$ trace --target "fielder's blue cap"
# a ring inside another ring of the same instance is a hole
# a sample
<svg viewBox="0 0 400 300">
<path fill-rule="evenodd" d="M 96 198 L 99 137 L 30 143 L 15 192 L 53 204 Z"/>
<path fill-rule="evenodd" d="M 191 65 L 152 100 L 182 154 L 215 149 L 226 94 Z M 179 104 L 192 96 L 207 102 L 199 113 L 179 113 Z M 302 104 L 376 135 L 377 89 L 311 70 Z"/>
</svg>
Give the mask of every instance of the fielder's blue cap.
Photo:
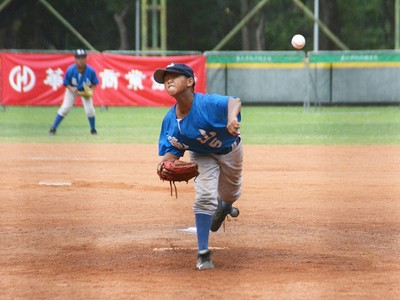
<svg viewBox="0 0 400 300">
<path fill-rule="evenodd" d="M 164 76 L 166 72 L 174 73 L 183 75 L 189 78 L 190 77 L 194 78 L 194 73 L 192 69 L 188 66 L 184 64 L 175 63 L 171 63 L 165 68 L 160 68 L 155 71 L 153 76 L 155 81 L 161 84 L 165 83 L 164 82 Z"/>
<path fill-rule="evenodd" d="M 86 50 L 82 49 L 76 49 L 74 52 L 74 56 L 77 57 L 86 57 L 87 55 L 87 54 Z"/>
</svg>

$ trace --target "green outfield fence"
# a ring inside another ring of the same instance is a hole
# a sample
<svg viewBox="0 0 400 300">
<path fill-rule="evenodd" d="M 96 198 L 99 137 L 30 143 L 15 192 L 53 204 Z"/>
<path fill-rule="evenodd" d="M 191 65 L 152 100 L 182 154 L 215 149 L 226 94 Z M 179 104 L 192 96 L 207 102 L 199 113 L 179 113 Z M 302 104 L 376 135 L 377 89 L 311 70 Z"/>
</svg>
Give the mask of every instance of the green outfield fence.
<svg viewBox="0 0 400 300">
<path fill-rule="evenodd" d="M 398 104 L 400 99 L 400 51 L 386 50 L 378 51 L 329 51 L 309 52 L 307 66 L 309 75 L 307 101 L 312 102 L 318 105 L 325 104 Z"/>
<path fill-rule="evenodd" d="M 269 104 L 304 104 L 305 107 L 325 105 L 347 104 L 351 105 L 380 104 L 398 104 L 400 99 L 400 51 L 388 50 L 370 51 L 322 51 L 306 53 L 302 51 L 274 52 L 205 52 L 207 59 L 207 90 L 211 93 L 223 93 L 240 96 L 245 103 Z"/>
<path fill-rule="evenodd" d="M 210 93 L 221 93 L 240 97 L 244 103 L 270 104 L 281 103 L 304 103 L 307 87 L 305 61 L 305 53 L 302 51 L 289 51 L 269 52 L 255 51 L 243 52 L 227 51 L 225 52 L 205 52 L 207 59 L 207 91 Z"/>
</svg>

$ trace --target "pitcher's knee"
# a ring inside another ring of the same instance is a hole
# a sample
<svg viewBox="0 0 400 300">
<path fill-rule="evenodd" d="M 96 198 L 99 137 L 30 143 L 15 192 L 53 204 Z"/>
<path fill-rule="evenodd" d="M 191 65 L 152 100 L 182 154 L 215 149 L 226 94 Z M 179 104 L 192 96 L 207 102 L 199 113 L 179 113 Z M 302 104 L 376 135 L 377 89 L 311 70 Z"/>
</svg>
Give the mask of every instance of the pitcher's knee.
<svg viewBox="0 0 400 300">
<path fill-rule="evenodd" d="M 215 200 L 215 204 L 213 201 L 196 201 L 193 206 L 193 210 L 195 214 L 201 213 L 211 215 L 213 214 L 217 206 L 217 200 Z"/>
<path fill-rule="evenodd" d="M 241 188 L 235 191 L 219 191 L 219 195 L 222 200 L 223 198 L 225 202 L 233 204 L 231 203 L 233 203 L 239 199 L 241 195 Z"/>
</svg>

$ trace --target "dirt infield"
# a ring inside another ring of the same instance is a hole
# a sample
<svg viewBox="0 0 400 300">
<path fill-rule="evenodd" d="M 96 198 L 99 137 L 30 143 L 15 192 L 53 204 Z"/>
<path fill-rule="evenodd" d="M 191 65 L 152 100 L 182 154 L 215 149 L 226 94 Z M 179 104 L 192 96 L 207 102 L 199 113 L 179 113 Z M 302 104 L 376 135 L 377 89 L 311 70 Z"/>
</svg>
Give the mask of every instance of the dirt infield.
<svg viewBox="0 0 400 300">
<path fill-rule="evenodd" d="M 211 235 L 210 245 L 213 249 L 216 270 L 195 271 L 196 238 L 193 232 L 194 218 L 191 208 L 194 196 L 192 183 L 177 183 L 179 199 L 170 198 L 169 184 L 158 180 L 155 169 L 159 159 L 154 145 L 88 145 L 0 144 L 1 201 L 0 206 L 0 299 L 51 299 L 314 299 L 400 299 L 400 146 L 244 146 L 244 172 L 243 195 L 237 204 L 241 211 L 239 218 L 226 223 L 225 229 Z"/>
</svg>

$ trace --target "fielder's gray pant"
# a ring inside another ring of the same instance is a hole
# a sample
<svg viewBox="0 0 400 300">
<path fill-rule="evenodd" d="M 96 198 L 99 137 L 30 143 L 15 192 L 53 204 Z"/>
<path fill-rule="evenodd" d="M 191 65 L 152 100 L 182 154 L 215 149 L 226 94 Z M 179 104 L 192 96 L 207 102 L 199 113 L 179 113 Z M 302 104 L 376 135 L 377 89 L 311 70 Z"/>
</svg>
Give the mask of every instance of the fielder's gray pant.
<svg viewBox="0 0 400 300">
<path fill-rule="evenodd" d="M 78 95 L 72 92 L 67 88 L 65 93 L 63 102 L 59 110 L 58 109 L 58 114 L 62 116 L 66 116 L 70 111 L 76 99 L 77 96 Z M 94 117 L 95 115 L 95 110 L 93 104 L 92 98 L 85 99 L 84 97 L 81 97 L 85 112 L 87 117 Z"/>
</svg>

